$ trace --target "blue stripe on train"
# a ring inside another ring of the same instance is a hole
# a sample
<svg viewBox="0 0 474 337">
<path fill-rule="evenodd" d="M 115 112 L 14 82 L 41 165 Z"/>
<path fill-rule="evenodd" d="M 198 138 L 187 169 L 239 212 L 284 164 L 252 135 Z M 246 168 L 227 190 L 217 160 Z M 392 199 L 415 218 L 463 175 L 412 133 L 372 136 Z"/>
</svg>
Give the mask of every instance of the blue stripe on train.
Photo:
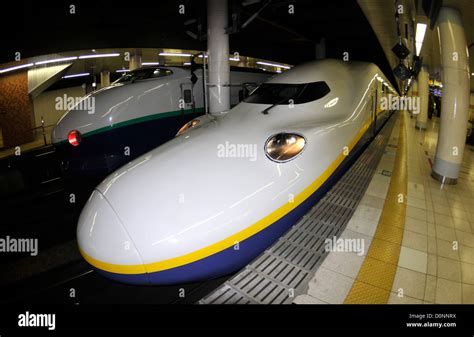
<svg viewBox="0 0 474 337">
<path fill-rule="evenodd" d="M 220 252 L 189 264 L 166 270 L 147 274 L 117 274 L 95 269 L 108 278 L 121 282 L 135 284 L 173 284 L 186 283 L 215 278 L 221 276 L 231 273 L 242 268 L 266 249 L 280 237 L 317 203 L 359 156 L 370 142 L 373 130 L 370 126 L 364 135 L 351 153 L 340 165 L 325 183 L 307 199 L 286 215 L 268 227 L 249 238 L 239 243 L 239 249 L 235 251 L 234 247 L 230 247 Z M 388 118 L 381 122 L 376 124 L 379 131 Z"/>
</svg>

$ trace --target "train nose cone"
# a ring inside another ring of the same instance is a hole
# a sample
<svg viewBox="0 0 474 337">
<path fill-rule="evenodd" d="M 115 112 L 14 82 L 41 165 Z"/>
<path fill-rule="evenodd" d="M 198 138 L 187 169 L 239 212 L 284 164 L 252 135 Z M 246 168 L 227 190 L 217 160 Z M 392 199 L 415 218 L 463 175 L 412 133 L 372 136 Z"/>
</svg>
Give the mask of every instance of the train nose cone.
<svg viewBox="0 0 474 337">
<path fill-rule="evenodd" d="M 148 278 L 140 256 L 133 242 L 113 209 L 103 195 L 95 189 L 84 208 L 79 219 L 77 231 L 77 238 L 80 251 L 82 255 L 88 263 L 95 267 L 98 272 L 109 278 L 127 283 L 144 284 L 148 283 Z"/>
<path fill-rule="evenodd" d="M 57 143 L 64 139 L 63 137 L 61 125 L 58 124 L 52 129 L 51 134 L 51 139 L 53 143 Z"/>
</svg>

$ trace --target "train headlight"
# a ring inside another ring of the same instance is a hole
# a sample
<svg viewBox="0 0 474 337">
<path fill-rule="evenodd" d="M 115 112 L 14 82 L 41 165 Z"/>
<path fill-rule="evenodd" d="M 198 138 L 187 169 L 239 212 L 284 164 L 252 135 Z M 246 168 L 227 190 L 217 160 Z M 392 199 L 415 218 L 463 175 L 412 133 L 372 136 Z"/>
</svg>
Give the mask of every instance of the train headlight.
<svg viewBox="0 0 474 337">
<path fill-rule="evenodd" d="M 304 148 L 306 143 L 306 139 L 302 136 L 297 134 L 289 133 L 280 133 L 273 136 L 268 139 L 265 145 L 265 152 L 268 158 L 276 162 L 285 162 L 293 159 L 297 156 L 302 152 Z"/>
<path fill-rule="evenodd" d="M 73 146 L 77 146 L 81 143 L 82 139 L 81 133 L 79 131 L 75 130 L 71 130 L 68 135 L 68 142 Z"/>
<path fill-rule="evenodd" d="M 179 136 L 184 133 L 188 130 L 194 127 L 200 123 L 200 120 L 198 119 L 194 119 L 192 120 L 181 127 L 177 133 L 176 136 Z"/>
</svg>

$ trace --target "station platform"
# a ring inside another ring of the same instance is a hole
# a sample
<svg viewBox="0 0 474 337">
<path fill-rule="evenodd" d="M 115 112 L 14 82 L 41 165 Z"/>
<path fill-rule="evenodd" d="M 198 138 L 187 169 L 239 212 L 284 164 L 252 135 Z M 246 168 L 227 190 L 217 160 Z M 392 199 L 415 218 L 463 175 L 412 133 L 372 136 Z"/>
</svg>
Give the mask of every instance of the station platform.
<svg viewBox="0 0 474 337">
<path fill-rule="evenodd" d="M 466 146 L 461 174 L 457 185 L 442 185 L 430 176 L 436 148 L 439 119 L 429 120 L 427 131 L 415 130 L 415 120 L 404 110 L 393 115 L 376 138 L 348 171 L 317 205 L 272 247 L 243 270 L 201 300 L 202 304 L 267 303 L 321 304 L 446 303 L 474 303 L 474 151 L 472 147 Z M 328 250 L 325 245 L 328 239 L 347 245 L 341 250 Z M 349 251 L 354 246 L 363 249 Z"/>
<path fill-rule="evenodd" d="M 165 287 L 134 287 L 117 284 L 103 278 L 91 269 L 79 256 L 75 240 L 51 246 L 39 260 L 28 257 L 8 262 L 5 274 L 0 280 L 3 287 L 0 302 L 9 303 L 28 299 L 35 302 L 74 303 L 149 303 L 249 304 L 254 303 L 266 304 L 411 303 L 474 303 L 474 152 L 471 146 L 466 147 L 458 185 L 442 185 L 430 176 L 436 148 L 439 120 L 430 120 L 426 132 L 415 129 L 415 120 L 406 112 L 396 112 L 348 170 L 318 203 L 279 240 L 245 268 L 233 275 L 202 283 Z M 347 244 L 343 249 L 328 249 L 327 240 Z M 82 297 L 72 299 L 67 296 L 70 287 L 79 289 Z M 76 211 L 71 210 L 70 229 L 75 228 Z M 60 189 L 66 192 L 74 188 L 66 184 Z M 186 298 L 179 297 L 181 289 L 186 289 Z M 53 205 L 54 200 L 45 199 L 44 203 Z M 71 235 L 65 232 L 65 239 L 71 240 Z M 48 194 L 48 198 L 62 193 Z M 10 286 L 6 281 L 16 283 Z M 84 192 L 84 201 L 88 194 Z"/>
</svg>

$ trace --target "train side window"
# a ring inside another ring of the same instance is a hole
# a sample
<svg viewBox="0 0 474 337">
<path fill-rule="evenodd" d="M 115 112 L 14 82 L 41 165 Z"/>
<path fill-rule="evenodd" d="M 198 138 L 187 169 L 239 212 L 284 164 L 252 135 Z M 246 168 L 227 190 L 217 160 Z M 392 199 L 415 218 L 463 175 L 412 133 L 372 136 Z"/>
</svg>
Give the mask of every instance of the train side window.
<svg viewBox="0 0 474 337">
<path fill-rule="evenodd" d="M 121 78 L 113 83 L 133 83 L 136 81 L 162 77 L 169 76 L 173 74 L 172 70 L 165 68 L 142 68 L 144 69 L 139 69 L 127 72 L 123 74 Z"/>
</svg>

